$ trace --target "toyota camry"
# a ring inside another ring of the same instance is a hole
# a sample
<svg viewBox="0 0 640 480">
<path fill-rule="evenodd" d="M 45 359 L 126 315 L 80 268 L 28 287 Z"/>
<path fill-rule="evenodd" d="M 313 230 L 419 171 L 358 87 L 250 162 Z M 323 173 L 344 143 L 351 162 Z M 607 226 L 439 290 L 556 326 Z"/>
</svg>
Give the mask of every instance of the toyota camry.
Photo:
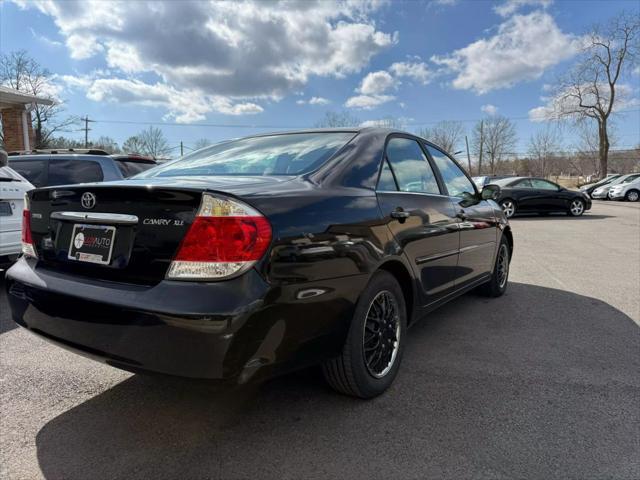
<svg viewBox="0 0 640 480">
<path fill-rule="evenodd" d="M 506 217 L 497 202 L 500 187 L 488 184 L 481 192 L 451 156 L 424 139 L 391 129 L 364 128 L 360 129 L 318 130 L 261 135 L 219 143 L 122 181 L 41 188 L 28 193 L 23 214 L 22 257 L 8 272 L 6 282 L 13 319 L 24 328 L 61 346 L 125 370 L 245 383 L 319 363 L 329 384 L 339 392 L 363 398 L 374 397 L 389 388 L 400 367 L 409 327 L 435 307 L 473 289 L 493 298 L 506 292 L 513 240 Z"/>
</svg>

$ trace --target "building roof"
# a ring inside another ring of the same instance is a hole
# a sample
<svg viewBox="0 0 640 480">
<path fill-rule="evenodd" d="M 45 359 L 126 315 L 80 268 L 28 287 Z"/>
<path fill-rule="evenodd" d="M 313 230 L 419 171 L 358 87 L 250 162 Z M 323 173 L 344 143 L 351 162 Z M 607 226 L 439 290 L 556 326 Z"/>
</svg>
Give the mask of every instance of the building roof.
<svg viewBox="0 0 640 480">
<path fill-rule="evenodd" d="M 27 94 L 4 86 L 0 86 L 0 109 L 18 105 L 25 105 L 35 103 L 35 104 L 52 105 L 53 101 L 49 99 Z"/>
</svg>

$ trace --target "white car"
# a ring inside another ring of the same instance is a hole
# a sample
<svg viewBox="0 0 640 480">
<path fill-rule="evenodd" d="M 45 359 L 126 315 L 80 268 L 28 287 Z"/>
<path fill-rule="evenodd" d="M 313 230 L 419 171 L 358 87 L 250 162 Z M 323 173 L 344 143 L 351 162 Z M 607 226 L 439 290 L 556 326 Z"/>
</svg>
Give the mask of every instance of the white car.
<svg viewBox="0 0 640 480">
<path fill-rule="evenodd" d="M 7 157 L 5 152 L 0 150 L 0 264 L 4 265 L 11 262 L 17 258 L 21 251 L 21 237 L 22 221 L 24 202 L 24 196 L 26 192 L 34 188 L 34 186 L 7 165 Z"/>
<path fill-rule="evenodd" d="M 623 175 L 617 178 L 609 184 L 603 185 L 597 188 L 591 192 L 591 197 L 594 199 L 608 199 L 609 190 L 615 186 L 624 183 L 635 180 L 640 177 L 640 173 L 631 174 Z"/>
<path fill-rule="evenodd" d="M 608 194 L 609 198 L 613 200 L 620 200 L 624 199 L 633 202 L 637 202 L 640 198 L 640 174 L 634 178 L 630 178 L 610 188 Z"/>
</svg>

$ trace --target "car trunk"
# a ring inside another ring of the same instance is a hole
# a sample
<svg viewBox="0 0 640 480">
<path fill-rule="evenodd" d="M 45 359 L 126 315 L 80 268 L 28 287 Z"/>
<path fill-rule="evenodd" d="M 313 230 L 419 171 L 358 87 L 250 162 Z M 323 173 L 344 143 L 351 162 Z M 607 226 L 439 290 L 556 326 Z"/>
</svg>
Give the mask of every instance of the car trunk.
<svg viewBox="0 0 640 480">
<path fill-rule="evenodd" d="M 96 279 L 152 285 L 162 280 L 179 244 L 193 220 L 201 200 L 201 191 L 175 188 L 153 188 L 117 186 L 84 185 L 34 191 L 30 203 L 32 236 L 40 266 Z M 90 239 L 99 247 L 101 241 L 109 247 L 101 250 L 97 247 L 84 254 L 76 249 L 80 232 L 86 245 Z M 83 205 L 82 196 L 88 192 L 92 194 L 96 204 L 91 207 L 90 202 Z"/>
</svg>

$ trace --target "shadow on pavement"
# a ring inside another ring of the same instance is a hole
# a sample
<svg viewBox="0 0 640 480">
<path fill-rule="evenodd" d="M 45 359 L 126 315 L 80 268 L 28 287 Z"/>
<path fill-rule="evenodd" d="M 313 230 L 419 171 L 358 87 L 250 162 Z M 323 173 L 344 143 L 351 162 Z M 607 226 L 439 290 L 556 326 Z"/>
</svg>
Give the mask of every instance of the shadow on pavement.
<svg viewBox="0 0 640 480">
<path fill-rule="evenodd" d="M 334 394 L 326 388 L 314 369 L 273 380 L 261 386 L 218 392 L 203 383 L 134 376 L 50 421 L 39 431 L 36 441 L 40 468 L 47 479 L 180 478 L 542 478 L 640 478 L 637 445 L 640 417 L 638 406 L 640 331 L 628 316 L 599 300 L 559 290 L 513 283 L 504 297 L 490 300 L 470 294 L 435 312 L 411 330 L 400 374 L 390 392 L 372 401 L 360 401 Z"/>
</svg>

